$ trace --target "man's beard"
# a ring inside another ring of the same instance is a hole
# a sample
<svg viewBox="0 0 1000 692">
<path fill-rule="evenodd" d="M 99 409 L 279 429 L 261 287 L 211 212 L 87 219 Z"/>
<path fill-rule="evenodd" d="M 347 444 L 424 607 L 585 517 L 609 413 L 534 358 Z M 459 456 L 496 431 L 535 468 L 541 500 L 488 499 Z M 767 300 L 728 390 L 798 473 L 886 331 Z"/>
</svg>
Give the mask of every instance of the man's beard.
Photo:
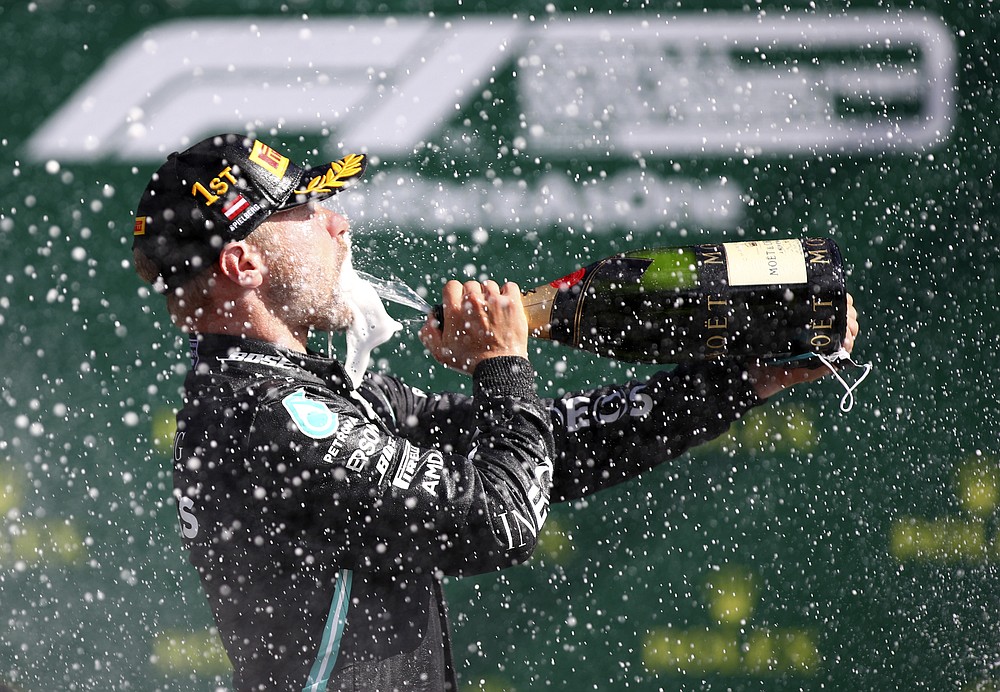
<svg viewBox="0 0 1000 692">
<path fill-rule="evenodd" d="M 370 363 L 371 350 L 392 337 L 403 326 L 388 314 L 374 288 L 357 274 L 353 268 L 349 247 L 339 268 L 317 268 L 288 255 L 283 249 L 272 252 L 268 259 L 269 279 L 267 291 L 269 303 L 284 322 L 296 330 L 316 330 L 331 333 L 347 332 L 347 347 L 342 363 L 355 388 L 359 385 Z M 319 273 L 325 276 L 325 280 L 318 278 Z"/>
<path fill-rule="evenodd" d="M 353 319 L 352 311 L 344 298 L 340 284 L 344 266 L 319 272 L 308 263 L 299 261 L 280 251 L 272 254 L 268 261 L 269 278 L 267 292 L 269 302 L 282 321 L 296 329 L 312 329 L 329 332 L 343 332 L 349 327 Z M 326 280 L 318 278 L 317 274 L 325 276 Z M 344 265 L 351 260 L 347 256 Z"/>
</svg>

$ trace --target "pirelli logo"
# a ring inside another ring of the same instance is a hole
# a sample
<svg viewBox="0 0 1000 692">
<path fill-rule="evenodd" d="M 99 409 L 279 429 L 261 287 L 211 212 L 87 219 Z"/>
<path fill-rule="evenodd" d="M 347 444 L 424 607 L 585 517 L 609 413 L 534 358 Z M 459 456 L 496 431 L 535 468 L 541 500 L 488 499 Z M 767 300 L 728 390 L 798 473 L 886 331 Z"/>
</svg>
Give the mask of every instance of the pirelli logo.
<svg viewBox="0 0 1000 692">
<path fill-rule="evenodd" d="M 254 142 L 251 154 L 249 155 L 249 159 L 271 173 L 278 178 L 282 178 L 284 175 L 290 160 L 269 146 L 258 140 Z"/>
<path fill-rule="evenodd" d="M 134 229 L 134 236 L 145 235 L 146 229 L 147 217 L 143 216 L 135 218 Z"/>
<path fill-rule="evenodd" d="M 419 464 L 419 449 L 406 442 L 393 480 L 393 486 L 405 490 L 410 488 Z"/>
</svg>

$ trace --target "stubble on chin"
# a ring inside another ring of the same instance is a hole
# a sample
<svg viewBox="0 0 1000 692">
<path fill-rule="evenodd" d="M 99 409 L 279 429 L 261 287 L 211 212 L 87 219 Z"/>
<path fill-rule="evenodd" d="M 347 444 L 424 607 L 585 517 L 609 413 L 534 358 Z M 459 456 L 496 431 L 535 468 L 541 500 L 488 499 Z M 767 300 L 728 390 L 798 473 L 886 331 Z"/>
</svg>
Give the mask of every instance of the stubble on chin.
<svg viewBox="0 0 1000 692">
<path fill-rule="evenodd" d="M 268 262 L 268 281 L 266 295 L 272 311 L 283 321 L 297 331 L 302 330 L 314 330 L 330 332 L 339 332 L 347 330 L 353 322 L 353 312 L 345 299 L 341 284 L 345 265 L 349 263 L 349 254 L 339 268 L 321 266 L 312 258 L 297 256 L 282 245 L 273 243 L 268 239 L 265 243 L 265 252 Z"/>
<path fill-rule="evenodd" d="M 297 286 L 283 285 L 270 291 L 270 297 L 276 311 L 287 324 L 294 325 L 300 329 L 310 329 L 328 332 L 338 332 L 345 331 L 353 321 L 353 314 L 349 306 L 343 299 L 340 289 L 323 290 L 327 287 L 310 286 L 307 282 Z"/>
<path fill-rule="evenodd" d="M 283 258 L 272 257 L 268 271 L 268 282 L 265 291 L 266 301 L 277 318 L 297 332 L 314 329 L 322 331 L 336 331 L 346 328 L 342 323 L 349 324 L 351 311 L 341 297 L 341 293 L 330 277 L 323 278 L 317 271 L 287 261 Z"/>
<path fill-rule="evenodd" d="M 342 332 L 347 330 L 352 324 L 354 319 L 354 315 L 348 304 L 342 298 L 339 290 L 331 304 L 331 308 L 328 313 L 328 322 L 323 331 L 336 332 Z"/>
</svg>

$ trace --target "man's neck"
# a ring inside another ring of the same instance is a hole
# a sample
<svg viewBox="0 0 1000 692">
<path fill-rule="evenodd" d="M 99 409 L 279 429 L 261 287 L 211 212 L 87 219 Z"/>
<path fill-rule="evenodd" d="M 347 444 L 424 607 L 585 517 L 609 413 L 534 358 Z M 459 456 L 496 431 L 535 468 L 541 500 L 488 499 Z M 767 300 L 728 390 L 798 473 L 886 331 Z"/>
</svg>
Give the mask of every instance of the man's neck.
<svg viewBox="0 0 1000 692">
<path fill-rule="evenodd" d="M 305 353 L 307 349 L 308 328 L 296 328 L 284 322 L 258 302 L 253 304 L 243 301 L 228 303 L 226 309 L 200 315 L 190 326 L 190 331 L 205 333 L 224 334 L 268 342 L 286 350 Z"/>
<path fill-rule="evenodd" d="M 306 344 L 307 331 L 301 338 L 285 324 L 275 320 L 275 324 L 259 325 L 252 325 L 242 331 L 245 337 L 268 342 L 286 350 L 304 353 L 307 351 Z"/>
</svg>

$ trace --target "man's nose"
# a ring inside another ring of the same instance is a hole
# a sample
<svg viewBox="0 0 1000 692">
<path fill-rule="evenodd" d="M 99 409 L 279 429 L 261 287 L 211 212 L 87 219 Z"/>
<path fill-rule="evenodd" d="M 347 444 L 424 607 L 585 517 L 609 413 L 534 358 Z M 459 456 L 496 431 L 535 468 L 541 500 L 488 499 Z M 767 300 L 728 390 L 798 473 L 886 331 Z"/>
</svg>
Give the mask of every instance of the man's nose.
<svg viewBox="0 0 1000 692">
<path fill-rule="evenodd" d="M 329 209 L 321 208 L 323 213 L 327 229 L 331 236 L 336 237 L 347 233 L 350 229 L 350 225 L 347 219 L 340 214 Z"/>
</svg>

